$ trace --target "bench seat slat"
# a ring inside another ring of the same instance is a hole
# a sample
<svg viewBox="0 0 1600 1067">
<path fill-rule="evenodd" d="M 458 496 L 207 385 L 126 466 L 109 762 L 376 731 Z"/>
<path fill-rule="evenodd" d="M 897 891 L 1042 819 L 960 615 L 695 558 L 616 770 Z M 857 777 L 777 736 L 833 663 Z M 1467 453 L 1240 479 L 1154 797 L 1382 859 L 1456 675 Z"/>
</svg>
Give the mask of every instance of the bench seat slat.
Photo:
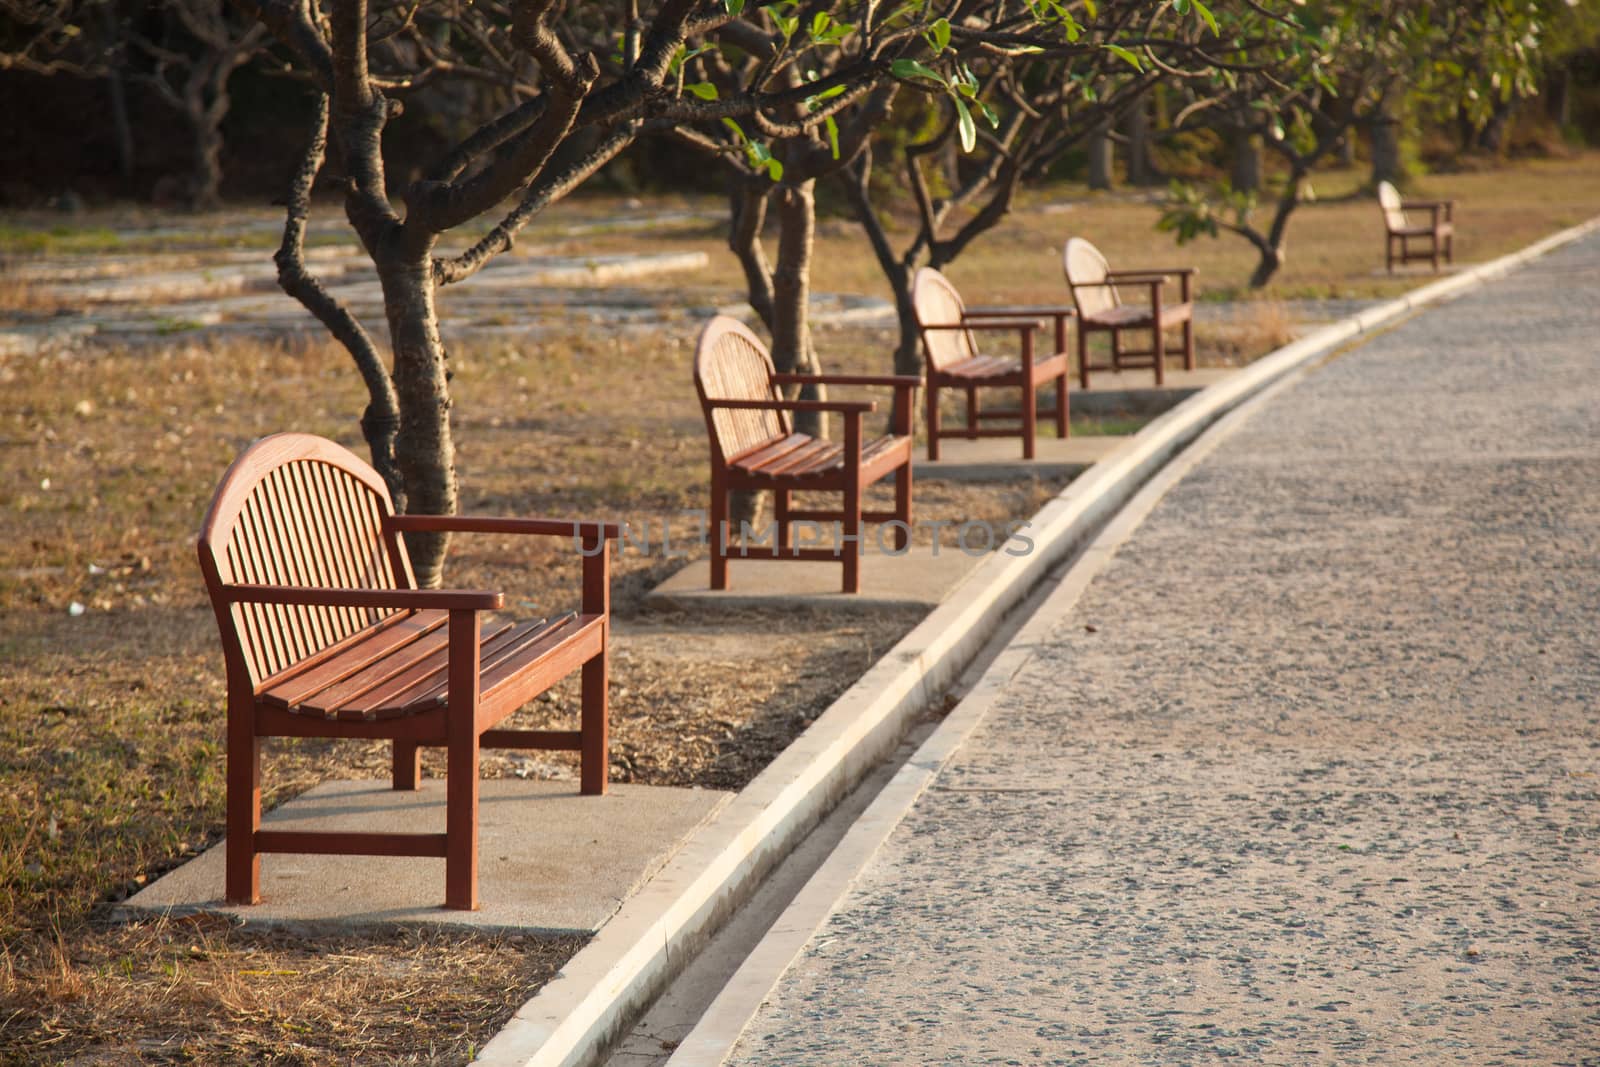
<svg viewBox="0 0 1600 1067">
<path fill-rule="evenodd" d="M 322 654 L 294 666 L 264 682 L 259 695 L 264 702 L 286 708 L 301 703 L 327 687 L 350 677 L 401 647 L 442 626 L 449 615 L 443 611 L 419 611 L 390 616 L 330 648 Z"/>
<path fill-rule="evenodd" d="M 345 720 L 389 719 L 406 713 L 400 709 L 420 687 L 432 685 L 435 680 L 447 677 L 449 656 L 447 628 L 441 628 L 395 653 L 368 671 L 302 705 L 303 712 Z M 499 643 L 511 638 L 518 627 L 508 622 L 480 634 L 480 655 L 488 655 Z"/>
</svg>

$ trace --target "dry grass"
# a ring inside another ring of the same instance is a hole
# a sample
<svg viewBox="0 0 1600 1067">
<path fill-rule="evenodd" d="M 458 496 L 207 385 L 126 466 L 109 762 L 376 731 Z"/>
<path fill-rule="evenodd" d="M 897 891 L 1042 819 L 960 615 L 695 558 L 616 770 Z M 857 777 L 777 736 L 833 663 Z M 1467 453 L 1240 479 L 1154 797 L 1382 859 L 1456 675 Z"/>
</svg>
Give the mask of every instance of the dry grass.
<svg viewBox="0 0 1600 1067">
<path fill-rule="evenodd" d="M 548 979 L 583 942 L 578 938 L 466 937 L 403 929 L 361 936 L 337 935 L 308 939 L 251 931 L 214 917 L 81 928 L 70 941 L 40 943 L 43 959 L 8 958 L 0 968 L 0 1003 L 5 1004 L 3 1064 L 270 1063 L 456 1064 L 470 1059 L 484 1036 L 505 1023 L 527 989 Z"/>
</svg>

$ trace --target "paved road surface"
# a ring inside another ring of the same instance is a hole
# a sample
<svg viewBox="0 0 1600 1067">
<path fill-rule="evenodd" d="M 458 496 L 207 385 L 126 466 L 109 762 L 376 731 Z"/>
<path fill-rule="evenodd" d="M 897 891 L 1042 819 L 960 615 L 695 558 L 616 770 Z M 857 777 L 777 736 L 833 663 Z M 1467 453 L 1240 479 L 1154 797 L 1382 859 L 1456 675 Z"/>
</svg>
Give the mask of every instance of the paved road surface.
<svg viewBox="0 0 1600 1067">
<path fill-rule="evenodd" d="M 1211 1063 L 1600 1063 L 1600 237 L 1591 237 L 1367 342 L 1273 400 L 1171 491 L 1011 684 L 988 718 L 892 837 L 747 1030 L 732 1061 L 742 1064 Z"/>
</svg>

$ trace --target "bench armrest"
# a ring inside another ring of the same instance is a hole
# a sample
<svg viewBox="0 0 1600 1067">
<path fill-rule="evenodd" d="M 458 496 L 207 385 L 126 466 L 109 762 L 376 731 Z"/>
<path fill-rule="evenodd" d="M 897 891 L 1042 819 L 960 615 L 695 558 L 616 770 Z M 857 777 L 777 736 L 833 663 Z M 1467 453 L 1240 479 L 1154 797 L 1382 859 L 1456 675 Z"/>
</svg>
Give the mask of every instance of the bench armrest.
<svg viewBox="0 0 1600 1067">
<path fill-rule="evenodd" d="M 1074 317 L 1078 314 L 1075 308 L 1060 306 L 990 306 L 986 307 L 967 307 L 962 310 L 966 318 L 1030 318 L 1036 316 L 1059 316 Z"/>
<path fill-rule="evenodd" d="M 220 587 L 223 599 L 231 603 L 246 603 L 365 608 L 384 610 L 495 610 L 503 607 L 504 597 L 500 592 L 480 590 L 404 589 L 379 589 L 247 584 L 226 584 Z"/>
<path fill-rule="evenodd" d="M 1197 268 L 1189 267 L 1165 268 L 1154 267 L 1146 268 L 1117 270 L 1108 272 L 1108 279 L 1121 279 L 1139 277 L 1160 277 L 1193 275 L 1197 273 Z"/>
<path fill-rule="evenodd" d="M 899 387 L 904 386 L 914 387 L 920 385 L 920 377 L 905 375 L 877 376 L 865 375 L 838 375 L 832 374 L 814 375 L 792 374 L 774 374 L 769 378 L 774 384 L 793 385 L 821 384 L 828 385 L 869 386 Z"/>
<path fill-rule="evenodd" d="M 958 323 L 921 324 L 919 328 L 924 331 L 941 330 L 1014 330 L 1034 331 L 1045 325 L 1041 320 L 1020 318 L 981 318 L 976 320 L 964 320 Z"/>
<path fill-rule="evenodd" d="M 763 410 L 809 412 L 836 412 L 848 414 L 872 413 L 877 407 L 876 402 L 868 401 L 746 400 L 731 400 L 709 399 L 705 401 L 707 407 L 734 410 Z"/>
<path fill-rule="evenodd" d="M 583 538 L 617 539 L 621 536 L 621 524 L 595 521 L 576 521 L 535 518 L 488 516 L 407 514 L 388 516 L 385 523 L 395 531 L 489 533 L 544 535 Z"/>
</svg>

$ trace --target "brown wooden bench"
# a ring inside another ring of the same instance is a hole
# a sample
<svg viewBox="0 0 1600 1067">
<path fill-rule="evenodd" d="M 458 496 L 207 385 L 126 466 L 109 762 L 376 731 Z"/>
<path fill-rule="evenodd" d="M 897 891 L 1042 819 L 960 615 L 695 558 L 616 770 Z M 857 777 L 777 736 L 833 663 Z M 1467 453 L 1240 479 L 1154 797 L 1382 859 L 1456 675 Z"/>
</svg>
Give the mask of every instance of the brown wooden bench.
<svg viewBox="0 0 1600 1067">
<path fill-rule="evenodd" d="M 728 589 L 728 559 L 788 559 L 837 561 L 843 565 L 842 591 L 859 593 L 863 522 L 895 523 L 893 547 L 902 551 L 908 544 L 911 517 L 912 465 L 911 409 L 917 380 L 914 376 L 778 375 L 762 342 L 739 321 L 719 315 L 708 322 L 698 342 L 694 376 L 707 428 L 711 455 L 711 588 Z M 895 389 L 892 434 L 867 441 L 863 436 L 862 416 L 877 409 L 871 401 L 812 401 L 783 399 L 782 387 L 803 385 L 886 386 Z M 731 544 L 728 496 L 735 491 L 772 491 L 774 499 L 776 545 Z M 791 430 L 790 412 L 833 412 L 843 416 L 844 438 L 839 444 Z M 794 545 L 791 523 L 804 520 L 837 523 L 833 549 Z M 895 505 L 892 511 L 863 511 L 863 489 L 892 474 L 895 480 Z M 843 498 L 839 511 L 793 508 L 791 494 L 797 491 L 839 492 Z"/>
<path fill-rule="evenodd" d="M 1453 200 L 1425 201 L 1404 201 L 1392 183 L 1386 181 L 1378 183 L 1377 194 L 1386 230 L 1386 270 L 1391 273 L 1397 260 L 1403 265 L 1412 260 L 1429 259 L 1435 272 L 1439 269 L 1441 252 L 1446 263 L 1453 263 Z M 1406 212 L 1428 210 L 1431 215 L 1427 223 L 1417 223 Z M 1411 250 L 1410 241 L 1427 238 L 1427 250 Z"/>
<path fill-rule="evenodd" d="M 261 852 L 444 857 L 447 908 L 477 908 L 479 747 L 580 750 L 582 794 L 603 794 L 607 783 L 607 650 L 609 623 L 609 543 L 620 531 L 616 524 L 488 517 L 396 516 L 383 481 L 370 466 L 334 442 L 304 434 L 279 434 L 256 441 L 230 466 L 213 499 L 198 540 L 199 559 L 221 634 L 227 673 L 227 793 L 226 898 L 231 904 L 259 903 Z M 299 832 L 261 830 L 261 739 L 275 736 L 392 740 L 394 789 L 418 788 L 421 745 L 447 748 L 445 833 Z M 485 618 L 504 604 L 499 592 L 417 588 L 403 539 L 405 530 L 543 534 L 571 538 L 583 558 L 581 610 L 552 619 L 513 623 Z M 493 727 L 517 709 L 580 667 L 582 674 L 580 729 L 559 731 L 504 730 Z"/>
<path fill-rule="evenodd" d="M 913 304 L 920 332 L 925 360 L 927 443 L 929 460 L 939 460 L 941 439 L 1020 436 L 1025 460 L 1036 458 L 1037 392 L 1054 381 L 1056 389 L 1055 407 L 1042 413 L 1055 419 L 1058 437 L 1069 435 L 1067 320 L 1076 314 L 1072 308 L 1018 306 L 967 308 L 953 284 L 935 269 L 923 267 L 913 279 Z M 1010 359 L 982 354 L 972 334 L 981 330 L 1017 331 L 1020 343 L 1020 359 Z M 966 396 L 966 426 L 945 431 L 940 423 L 939 392 L 943 389 L 961 390 Z M 1021 389 L 1019 408 L 981 409 L 977 391 L 984 388 Z M 1045 317 L 1054 319 L 1054 354 L 1039 358 L 1036 353 L 1035 334 Z M 997 420 L 1015 425 L 985 426 Z"/>
<path fill-rule="evenodd" d="M 1184 368 L 1195 370 L 1193 323 L 1193 268 L 1152 268 L 1113 271 L 1099 250 L 1082 238 L 1071 238 L 1063 248 L 1063 268 L 1078 314 L 1077 350 L 1081 388 L 1090 388 L 1090 371 L 1153 368 L 1157 386 L 1165 385 L 1165 330 L 1182 326 Z M 1088 349 L 1089 335 L 1100 331 L 1109 335 L 1111 354 L 1110 363 L 1090 365 Z M 1148 330 L 1153 335 L 1150 349 L 1130 350 L 1123 347 L 1123 332 Z M 1148 300 L 1142 305 L 1123 303 L 1123 288 L 1146 288 Z M 1180 301 L 1175 304 L 1165 302 L 1164 289 L 1168 276 L 1180 279 Z"/>
</svg>

